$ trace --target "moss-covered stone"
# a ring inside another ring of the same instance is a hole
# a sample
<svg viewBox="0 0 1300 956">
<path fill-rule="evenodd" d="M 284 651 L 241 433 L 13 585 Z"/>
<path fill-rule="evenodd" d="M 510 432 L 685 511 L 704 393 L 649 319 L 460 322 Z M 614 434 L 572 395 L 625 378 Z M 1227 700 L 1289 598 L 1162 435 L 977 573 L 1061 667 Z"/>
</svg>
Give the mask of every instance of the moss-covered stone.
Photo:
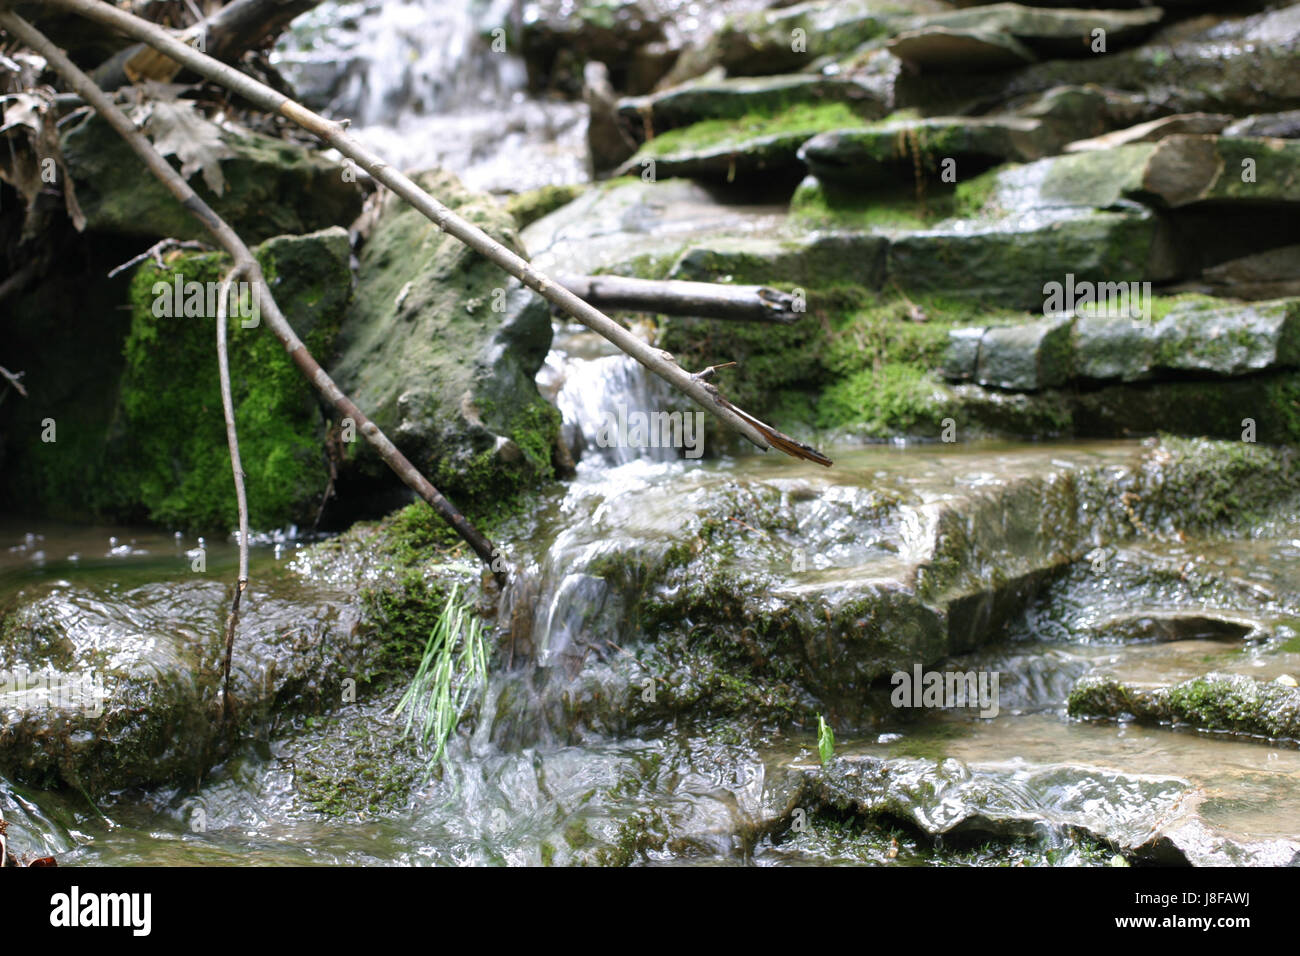
<svg viewBox="0 0 1300 956">
<path fill-rule="evenodd" d="M 559 430 L 559 414 L 538 395 L 533 379 L 550 346 L 551 324 L 545 303 L 494 264 L 445 233 L 408 205 L 390 197 L 361 255 L 360 275 L 353 305 L 339 337 L 339 357 L 331 370 L 337 381 L 400 448 L 451 500 L 503 498 L 552 476 L 551 452 Z M 459 214 L 517 251 L 521 252 L 511 216 L 488 197 L 467 191 L 451 173 L 437 172 L 422 175 L 421 184 Z M 381 482 L 396 482 L 369 447 L 358 441 L 348 447 L 347 469 Z"/>
<path fill-rule="evenodd" d="M 23 495 L 31 512 L 126 521 L 152 521 L 176 528 L 228 531 L 238 523 L 215 356 L 215 293 L 230 266 L 228 258 L 218 254 L 173 253 L 161 268 L 150 260 L 138 267 L 126 292 L 130 306 L 117 337 L 86 333 L 100 353 L 68 352 L 62 389 L 42 389 L 40 406 L 14 410 L 55 419 L 57 441 L 42 442 L 40 420 L 11 437 L 7 455 L 13 465 L 11 489 Z M 233 396 L 253 526 L 260 530 L 313 521 L 329 476 L 322 419 L 315 393 L 264 323 L 244 329 L 242 313 L 229 318 L 227 336 Z M 255 254 L 287 319 L 317 356 L 328 356 L 351 291 L 347 232 L 335 228 L 307 236 L 276 238 L 256 247 Z M 79 393 L 77 362 L 88 368 L 87 379 L 106 378 L 94 400 Z M 184 283 L 202 284 L 187 317 L 185 305 L 194 289 Z M 178 315 L 173 295 L 179 278 L 182 291 Z M 71 388 L 71 395 L 63 400 L 58 392 Z"/>
<path fill-rule="evenodd" d="M 569 203 L 582 194 L 587 187 L 582 183 L 561 186 L 549 185 L 513 195 L 506 202 L 506 209 L 514 217 L 517 229 L 522 230 L 530 224 Z"/>
<path fill-rule="evenodd" d="M 172 527 L 226 530 L 238 524 L 216 365 L 212 357 L 216 315 L 159 315 L 177 282 L 219 285 L 230 265 L 227 257 L 210 253 L 173 256 L 163 269 L 148 261 L 138 269 L 131 288 L 132 325 L 124 347 L 127 362 L 121 388 L 121 409 L 106 452 L 111 510 Z M 247 329 L 240 315 L 229 320 L 227 333 L 233 402 L 249 501 L 250 523 L 258 529 L 312 522 L 329 478 L 322 418 L 315 393 L 276 339 L 262 324 Z M 350 295 L 349 247 L 346 233 L 338 228 L 311 237 L 274 239 L 256 250 L 267 280 L 295 330 L 315 356 L 329 355 Z"/>
<path fill-rule="evenodd" d="M 355 176 L 345 177 L 344 168 L 302 145 L 250 132 L 233 133 L 205 121 L 235 155 L 220 162 L 226 188 L 218 197 L 197 175 L 191 185 L 249 244 L 282 234 L 300 234 L 337 226 L 348 226 L 360 214 L 363 195 Z M 142 167 L 131 149 L 104 120 L 92 114 L 62 135 L 61 146 L 89 229 L 145 238 L 208 239 L 206 228 Z"/>
<path fill-rule="evenodd" d="M 1072 717 L 1132 718 L 1142 722 L 1191 725 L 1199 729 L 1274 739 L 1300 740 L 1300 690 L 1277 682 L 1262 682 L 1243 675 L 1210 674 L 1203 677 L 1164 687 L 1139 686 L 1104 677 L 1082 678 L 1070 693 L 1067 707 Z"/>
</svg>

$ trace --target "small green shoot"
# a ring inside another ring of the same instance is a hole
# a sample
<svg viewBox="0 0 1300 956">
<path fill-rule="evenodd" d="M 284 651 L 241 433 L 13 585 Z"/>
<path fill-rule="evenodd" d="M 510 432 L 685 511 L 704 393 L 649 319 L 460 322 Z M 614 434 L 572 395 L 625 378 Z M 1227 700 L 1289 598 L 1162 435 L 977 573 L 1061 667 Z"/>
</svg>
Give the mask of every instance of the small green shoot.
<svg viewBox="0 0 1300 956">
<path fill-rule="evenodd" d="M 818 749 L 821 763 L 823 767 L 834 756 L 834 733 L 823 717 L 819 715 L 818 740 Z"/>
</svg>

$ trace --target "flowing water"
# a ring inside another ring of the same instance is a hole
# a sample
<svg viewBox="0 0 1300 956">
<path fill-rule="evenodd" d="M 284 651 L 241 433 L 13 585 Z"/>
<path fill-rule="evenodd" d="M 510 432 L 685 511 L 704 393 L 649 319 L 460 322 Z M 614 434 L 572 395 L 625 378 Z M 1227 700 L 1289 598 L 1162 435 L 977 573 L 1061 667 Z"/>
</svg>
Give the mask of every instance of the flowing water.
<svg viewBox="0 0 1300 956">
<path fill-rule="evenodd" d="M 1300 833 L 1300 751 L 1287 745 L 1127 723 L 1071 720 L 1063 702 L 1078 677 L 1099 671 L 1139 682 L 1173 682 L 1214 670 L 1266 678 L 1300 674 L 1300 626 L 1292 616 L 1300 586 L 1300 529 L 1288 525 L 1252 539 L 1133 545 L 1117 555 L 1117 567 L 1187 561 L 1216 568 L 1244 588 L 1244 598 L 1211 603 L 1191 585 L 1150 593 L 1138 577 L 1055 578 L 979 650 L 953 661 L 954 668 L 1001 674 L 997 716 L 927 710 L 845 719 L 837 736 L 848 791 L 886 765 L 889 777 L 870 797 L 889 800 L 884 817 L 869 824 L 829 813 L 817 787 L 816 735 L 809 730 L 738 729 L 724 720 L 659 724 L 653 732 L 582 708 L 628 683 L 626 648 L 641 638 L 629 614 L 630 594 L 601 574 L 608 558 L 670 539 L 722 494 L 777 491 L 799 523 L 788 544 L 818 541 L 807 576 L 796 579 L 756 547 L 774 589 L 854 591 L 894 577 L 923 549 L 927 509 L 1049 471 L 1118 466 L 1140 450 L 1137 442 L 1019 446 L 996 443 L 831 448 L 833 472 L 769 454 L 682 459 L 675 450 L 601 443 L 607 414 L 657 411 L 668 397 L 640 368 L 589 333 L 560 324 L 538 385 L 563 412 L 566 440 L 583 451 L 576 479 L 544 496 L 536 513 L 506 541 L 524 569 L 507 598 L 533 607 L 528 653 L 493 674 L 472 727 L 453 739 L 441 775 L 415 783 L 413 797 L 378 814 L 320 815 L 301 798 L 310 764 L 347 761 L 351 748 L 378 746 L 401 731 L 391 717 L 396 694 L 357 706 L 343 721 L 293 717 L 242 749 L 196 787 L 120 793 L 96 806 L 78 793 L 47 793 L 0 780 L 0 799 L 14 848 L 84 864 L 492 863 L 613 862 L 982 864 L 1016 862 L 1090 863 L 1182 820 L 1209 860 L 1224 837 L 1263 858 Z M 476 31 L 476 3 L 413 2 L 328 4 L 282 52 L 290 73 L 389 157 L 406 166 L 445 162 L 479 188 L 520 188 L 581 178 L 581 108 L 529 99 L 519 62 L 491 51 Z M 0 524 L 0 605 L 30 593 L 70 588 L 139 614 L 142 631 L 157 624 L 131 602 L 140 585 L 191 580 L 200 542 L 155 530 L 77 527 L 11 517 Z M 305 542 L 290 533 L 257 540 L 252 573 L 301 598 L 349 600 L 347 588 L 314 577 Z M 229 540 L 201 544 L 208 575 L 232 579 L 236 556 Z M 807 807 L 817 821 L 805 832 L 792 824 L 792 807 Z M 1113 625 L 1136 617 L 1149 632 L 1126 636 Z M 1183 622 L 1173 636 L 1158 632 L 1165 613 Z M 513 159 L 524 151 L 538 160 L 526 169 Z"/>
</svg>

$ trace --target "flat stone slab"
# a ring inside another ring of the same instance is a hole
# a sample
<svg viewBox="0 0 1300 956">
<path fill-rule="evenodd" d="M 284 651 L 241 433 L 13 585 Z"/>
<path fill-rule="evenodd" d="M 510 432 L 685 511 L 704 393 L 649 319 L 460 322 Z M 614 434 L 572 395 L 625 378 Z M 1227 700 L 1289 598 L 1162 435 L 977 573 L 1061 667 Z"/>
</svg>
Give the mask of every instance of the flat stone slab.
<svg viewBox="0 0 1300 956">
<path fill-rule="evenodd" d="M 944 26 L 932 26 L 900 33 L 887 44 L 888 51 L 913 68 L 924 72 L 953 73 L 996 72 L 1035 62 L 1037 58 L 1031 50 L 1012 36 L 977 29 L 956 29 Z"/>
<path fill-rule="evenodd" d="M 1132 10 L 1086 10 L 1023 5 L 1016 3 L 994 3 L 963 10 L 934 14 L 918 18 L 927 27 L 945 27 L 957 30 L 979 30 L 1014 37 L 1045 56 L 1072 56 L 1099 55 L 1092 52 L 1094 30 L 1104 30 L 1107 52 L 1142 38 L 1163 18 L 1163 11 L 1157 7 Z"/>
<path fill-rule="evenodd" d="M 1064 147 L 1065 152 L 1081 152 L 1110 149 L 1132 143 L 1157 141 L 1176 134 L 1217 134 L 1223 131 L 1233 119 L 1229 114 L 1191 113 L 1163 117 L 1091 138 L 1071 142 Z"/>
<path fill-rule="evenodd" d="M 1200 135 L 1175 135 L 1160 141 L 1145 164 L 1138 182 L 1127 184 L 1126 193 L 1137 198 L 1151 197 L 1174 208 L 1198 202 L 1210 201 L 1248 203 L 1300 203 L 1300 142 L 1277 139 Z"/>
<path fill-rule="evenodd" d="M 785 233 L 787 216 L 783 207 L 734 206 L 719 202 L 705 186 L 683 178 L 654 182 L 619 180 L 600 184 L 558 210 L 534 222 L 520 233 L 533 265 L 546 273 L 583 275 L 612 272 L 649 276 L 665 274 L 686 248 L 705 240 L 768 237 Z"/>
<path fill-rule="evenodd" d="M 1135 382 L 1157 380 L 1193 373 L 1230 377 L 1300 367 L 1300 299 L 1283 299 L 1246 305 L 1204 300 L 1180 301 L 1159 321 L 1087 314 L 992 328 L 971 327 L 953 330 L 942 369 L 948 378 L 1019 391 L 1036 391 L 1060 386 L 1071 380 Z"/>
<path fill-rule="evenodd" d="M 1286 299 L 1249 305 L 1222 304 L 1208 300 L 1180 303 L 1156 323 L 1136 323 L 1129 319 L 1080 316 L 1074 325 L 1074 370 L 1081 379 L 1135 381 L 1159 378 L 1165 372 L 1195 372 L 1229 376 L 1300 366 L 1300 300 Z"/>
<path fill-rule="evenodd" d="M 672 267 L 668 278 L 716 282 L 734 282 L 742 284 L 792 283 L 806 288 L 832 281 L 855 283 L 868 288 L 879 288 L 883 282 L 888 238 L 881 236 L 858 233 L 815 233 L 797 239 L 719 238 L 695 245 L 686 250 Z"/>
<path fill-rule="evenodd" d="M 1025 162 L 1043 157 L 1051 147 L 1043 122 L 1035 119 L 1008 115 L 995 117 L 938 117 L 880 122 L 863 129 L 826 131 L 806 140 L 798 154 L 817 178 L 855 185 L 914 178 L 917 164 L 933 172 L 943 160 L 956 160 L 956 167 L 964 176 L 1006 161 Z"/>
<path fill-rule="evenodd" d="M 1069 714 L 1078 717 L 1133 719 L 1148 723 L 1181 725 L 1251 737 L 1300 741 L 1300 692 L 1292 681 L 1260 681 L 1244 675 L 1211 673 L 1205 676 L 1170 686 L 1140 686 L 1101 676 L 1087 676 L 1077 683 L 1068 700 Z"/>
</svg>

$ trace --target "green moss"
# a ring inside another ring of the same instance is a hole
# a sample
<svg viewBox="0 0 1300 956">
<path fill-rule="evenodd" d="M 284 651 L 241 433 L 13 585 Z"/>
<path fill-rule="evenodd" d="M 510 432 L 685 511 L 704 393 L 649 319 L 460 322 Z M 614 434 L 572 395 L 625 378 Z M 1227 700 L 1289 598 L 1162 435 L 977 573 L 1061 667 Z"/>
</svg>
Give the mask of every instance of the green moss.
<svg viewBox="0 0 1300 956">
<path fill-rule="evenodd" d="M 954 191 L 952 214 L 957 217 L 964 218 L 986 217 L 999 215 L 1001 211 L 992 205 L 992 198 L 995 194 L 1000 173 L 1008 167 L 1004 166 L 983 173 L 968 180 L 958 183 Z"/>
<path fill-rule="evenodd" d="M 843 102 L 816 103 L 798 103 L 783 110 L 768 112 L 752 112 L 735 119 L 709 119 L 662 133 L 645 143 L 638 152 L 637 156 L 662 156 L 704 150 L 718 145 L 787 134 L 808 137 L 825 130 L 863 126 L 863 120 Z"/>
<path fill-rule="evenodd" d="M 586 184 L 570 184 L 568 185 L 549 185 L 513 195 L 506 202 L 506 209 L 515 219 L 517 226 L 520 230 L 574 200 L 589 188 Z"/>
<path fill-rule="evenodd" d="M 115 516 L 143 518 L 172 528 L 228 530 L 238 522 L 215 357 L 215 317 L 155 316 L 156 290 L 171 289 L 178 275 L 187 283 L 220 283 L 229 267 L 229 259 L 212 253 L 175 256 L 163 269 L 150 262 L 139 267 L 130 288 L 132 322 L 124 347 L 126 366 L 121 386 L 120 408 L 107 453 L 108 512 Z M 251 524 L 257 529 L 311 522 L 328 480 L 322 423 L 314 392 L 265 325 L 245 329 L 237 316 L 227 324 L 232 396 L 246 480 Z M 270 243 L 257 251 L 267 279 L 308 348 L 319 357 L 330 352 L 350 287 L 345 236 L 339 233 L 329 238 Z"/>
<path fill-rule="evenodd" d="M 1290 373 L 1273 379 L 1267 387 L 1268 392 L 1267 415 L 1276 421 L 1276 427 L 1269 429 L 1269 433 L 1275 436 L 1275 440 L 1300 445 L 1300 373 Z"/>
<path fill-rule="evenodd" d="M 818 406 L 818 425 L 825 428 L 853 425 L 872 435 L 882 436 L 923 430 L 928 433 L 938 432 L 944 413 L 943 388 L 932 375 L 912 365 L 888 364 L 876 370 L 856 372 L 826 389 Z"/>
<path fill-rule="evenodd" d="M 867 190 L 856 189 L 808 177 L 800 184 L 791 200 L 790 214 L 795 220 L 808 227 L 838 228 L 870 231 L 876 229 L 921 229 L 950 217 L 953 213 L 953 191 L 951 187 L 936 188 L 920 197 L 906 195 L 893 187 L 879 187 Z"/>
</svg>

